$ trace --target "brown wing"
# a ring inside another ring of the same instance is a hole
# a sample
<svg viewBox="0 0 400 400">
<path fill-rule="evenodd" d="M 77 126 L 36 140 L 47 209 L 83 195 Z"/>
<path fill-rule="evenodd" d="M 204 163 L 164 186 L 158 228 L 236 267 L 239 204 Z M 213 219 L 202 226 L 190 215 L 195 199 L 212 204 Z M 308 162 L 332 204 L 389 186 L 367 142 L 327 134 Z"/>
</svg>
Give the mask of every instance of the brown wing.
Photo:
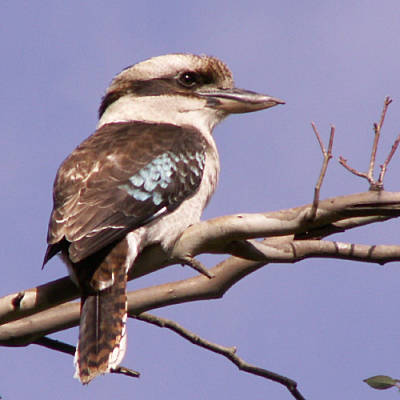
<svg viewBox="0 0 400 400">
<path fill-rule="evenodd" d="M 122 238 L 130 231 L 143 225 L 162 214 L 172 211 L 185 199 L 196 193 L 201 182 L 205 159 L 205 142 L 198 131 L 192 128 L 184 128 L 169 124 L 151 124 L 138 122 L 107 124 L 99 129 L 79 146 L 64 162 L 58 171 L 54 185 L 54 206 L 50 220 L 48 234 L 48 247 L 44 263 L 59 251 L 62 243 L 69 244 L 69 253 L 72 262 L 78 262 L 109 244 Z"/>
</svg>

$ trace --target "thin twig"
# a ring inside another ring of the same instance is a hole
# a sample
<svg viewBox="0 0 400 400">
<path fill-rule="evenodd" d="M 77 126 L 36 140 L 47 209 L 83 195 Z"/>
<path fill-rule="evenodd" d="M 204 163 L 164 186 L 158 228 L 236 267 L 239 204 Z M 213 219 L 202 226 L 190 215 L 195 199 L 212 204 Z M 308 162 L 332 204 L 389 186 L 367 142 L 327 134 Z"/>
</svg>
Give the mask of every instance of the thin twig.
<svg viewBox="0 0 400 400">
<path fill-rule="evenodd" d="M 389 97 L 385 97 L 384 104 L 379 123 L 374 123 L 373 128 L 374 126 L 374 134 L 375 132 L 374 138 L 373 145 L 371 153 L 370 163 L 368 173 L 369 181 L 372 182 L 373 180 L 373 175 L 375 164 L 376 158 L 376 154 L 379 141 L 381 131 L 384 121 L 388 107 L 392 101 Z"/>
<path fill-rule="evenodd" d="M 123 366 L 118 366 L 110 370 L 111 373 L 113 373 L 125 375 L 129 377 L 138 378 L 140 377 L 140 372 L 133 370 Z"/>
<path fill-rule="evenodd" d="M 190 267 L 196 271 L 210 279 L 214 278 L 214 275 L 199 261 L 193 257 L 187 255 L 178 260 L 178 261 L 182 262 L 182 266 L 186 265 Z"/>
<path fill-rule="evenodd" d="M 48 337 L 43 337 L 38 339 L 33 343 L 41 346 L 67 354 L 74 356 L 76 348 L 73 346 L 64 342 L 52 339 Z M 109 371 L 112 373 L 116 373 L 125 375 L 131 377 L 140 378 L 140 373 L 122 366 L 119 366 Z"/>
<path fill-rule="evenodd" d="M 321 150 L 324 155 L 325 152 L 325 148 L 322 140 L 316 126 L 314 122 L 312 120 L 311 124 L 314 132 L 319 143 Z"/>
<path fill-rule="evenodd" d="M 38 339 L 34 342 L 33 343 L 47 348 L 49 349 L 58 351 L 67 354 L 74 356 L 76 350 L 75 346 L 56 340 L 52 339 L 48 337 L 43 337 Z"/>
<path fill-rule="evenodd" d="M 332 156 L 332 150 L 335 131 L 335 126 L 331 126 L 330 136 L 329 143 L 327 151 L 325 147 L 314 122 L 311 122 L 312 127 L 321 148 L 323 156 L 323 163 L 319 177 L 316 185 L 314 189 L 314 197 L 312 207 L 308 217 L 311 221 L 315 218 L 318 207 L 320 195 L 320 190 L 327 170 L 328 164 Z"/>
<path fill-rule="evenodd" d="M 384 163 L 380 166 L 381 170 L 378 181 L 381 185 L 383 185 L 383 181 L 386 171 L 387 167 L 391 160 L 400 142 L 400 134 L 399 134 L 394 143 L 389 154 Z"/>
<path fill-rule="evenodd" d="M 347 164 L 347 159 L 346 159 L 341 156 L 339 158 L 339 163 L 349 171 L 355 175 L 366 179 L 372 184 L 367 173 L 363 173 L 351 167 Z"/>
<path fill-rule="evenodd" d="M 399 143 L 397 138 L 395 142 L 390 153 L 385 162 L 381 167 L 381 172 L 378 180 L 376 181 L 373 176 L 375 166 L 377 149 L 378 147 L 380 136 L 381 131 L 389 105 L 392 103 L 392 99 L 387 96 L 384 101 L 384 105 L 382 111 L 379 123 L 374 123 L 373 127 L 374 129 L 374 139 L 371 154 L 368 172 L 367 173 L 363 173 L 351 167 L 347 164 L 347 160 L 340 156 L 339 159 L 339 163 L 349 171 L 354 174 L 365 179 L 369 182 L 370 186 L 369 190 L 382 191 L 383 189 L 383 180 L 386 170 L 387 166 L 395 151 Z"/>
<path fill-rule="evenodd" d="M 224 356 L 234 363 L 240 370 L 262 377 L 284 385 L 296 400 L 304 400 L 304 398 L 298 390 L 296 382 L 286 377 L 253 365 L 246 362 L 236 355 L 236 347 L 226 347 L 211 342 L 204 339 L 184 328 L 174 321 L 155 316 L 148 313 L 142 313 L 138 315 L 128 315 L 131 317 L 150 323 L 159 327 L 170 329 L 192 343 L 199 346 Z"/>
</svg>

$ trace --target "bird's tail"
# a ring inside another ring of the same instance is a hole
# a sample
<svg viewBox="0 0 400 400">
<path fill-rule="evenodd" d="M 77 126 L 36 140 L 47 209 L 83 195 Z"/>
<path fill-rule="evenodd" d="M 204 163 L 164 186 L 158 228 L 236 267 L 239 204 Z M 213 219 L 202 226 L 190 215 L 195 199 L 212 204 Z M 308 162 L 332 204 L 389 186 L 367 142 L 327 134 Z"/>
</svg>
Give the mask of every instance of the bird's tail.
<svg viewBox="0 0 400 400">
<path fill-rule="evenodd" d="M 104 260 L 103 265 L 99 266 L 100 274 L 103 267 L 103 274 L 105 269 L 111 268 L 112 284 L 108 287 L 90 294 L 82 296 L 79 341 L 75 356 L 75 365 L 76 369 L 75 376 L 84 384 L 88 384 L 96 375 L 107 373 L 112 369 L 117 367 L 122 360 L 126 350 L 126 329 L 127 307 L 126 282 L 126 270 L 123 265 L 113 264 L 118 266 L 114 268 L 107 262 L 108 260 Z"/>
</svg>

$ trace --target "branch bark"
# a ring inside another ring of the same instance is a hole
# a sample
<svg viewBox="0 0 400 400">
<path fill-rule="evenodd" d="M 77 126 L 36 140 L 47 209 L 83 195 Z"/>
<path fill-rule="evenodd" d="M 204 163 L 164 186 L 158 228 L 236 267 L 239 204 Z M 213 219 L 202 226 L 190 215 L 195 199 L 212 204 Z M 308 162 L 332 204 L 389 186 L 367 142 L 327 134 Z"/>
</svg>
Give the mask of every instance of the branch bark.
<svg viewBox="0 0 400 400">
<path fill-rule="evenodd" d="M 219 298 L 233 285 L 245 276 L 268 263 L 292 263 L 313 257 L 324 257 L 368 262 L 382 264 L 393 261 L 400 261 L 400 246 L 377 245 L 373 246 L 327 241 L 321 239 L 335 233 L 400 216 L 400 193 L 369 191 L 369 192 L 333 198 L 319 202 L 319 207 L 313 220 L 308 217 L 313 204 L 286 210 L 257 214 L 239 214 L 217 218 L 196 224 L 188 228 L 172 250 L 170 259 L 157 245 L 145 250 L 130 273 L 129 279 L 133 279 L 172 264 L 188 255 L 193 256 L 204 253 L 226 253 L 234 255 L 212 268 L 211 272 L 215 277 L 210 279 L 201 275 L 188 279 L 147 288 L 128 293 L 129 313 L 134 314 L 169 305 L 191 301 Z M 42 336 L 75 326 L 79 324 L 79 303 L 66 303 L 79 296 L 78 290 L 67 277 L 38 287 L 9 295 L 0 299 L 0 345 L 9 346 L 22 346 L 30 344 Z M 253 239 L 261 237 L 266 238 L 261 242 Z"/>
<path fill-rule="evenodd" d="M 200 337 L 196 334 L 184 328 L 174 321 L 159 317 L 147 313 L 143 313 L 134 317 L 141 320 L 162 328 L 166 328 L 178 334 L 185 339 L 196 345 L 224 356 L 237 366 L 241 370 L 281 384 L 286 387 L 294 398 L 298 400 L 306 400 L 297 388 L 297 382 L 284 376 L 251 364 L 238 356 L 236 347 L 226 347 L 209 341 Z"/>
</svg>

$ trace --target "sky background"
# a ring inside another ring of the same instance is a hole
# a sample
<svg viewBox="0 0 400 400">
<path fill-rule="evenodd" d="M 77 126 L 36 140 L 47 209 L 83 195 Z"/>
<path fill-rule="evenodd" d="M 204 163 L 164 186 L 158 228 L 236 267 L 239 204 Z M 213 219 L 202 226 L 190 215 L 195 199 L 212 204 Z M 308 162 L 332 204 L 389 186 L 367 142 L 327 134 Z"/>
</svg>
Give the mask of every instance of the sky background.
<svg viewBox="0 0 400 400">
<path fill-rule="evenodd" d="M 242 212 L 270 211 L 310 203 L 321 164 L 321 154 L 309 123 L 314 120 L 327 144 L 331 122 L 337 126 L 333 156 L 321 194 L 322 198 L 366 191 L 367 183 L 344 170 L 336 161 L 341 154 L 355 167 L 366 171 L 372 139 L 372 123 L 378 120 L 385 95 L 393 96 L 378 155 L 378 163 L 383 161 L 400 129 L 400 5 L 398 0 L 368 1 L 339 0 L 335 1 L 212 1 L 192 2 L 164 1 L 2 1 L 0 30 L 1 122 L 0 146 L 1 230 L 1 269 L 0 296 L 42 284 L 67 274 L 60 260 L 51 261 L 44 270 L 40 269 L 45 249 L 53 179 L 60 162 L 95 129 L 99 101 L 112 77 L 125 67 L 152 56 L 177 52 L 205 53 L 219 57 L 232 68 L 237 86 L 283 98 L 288 104 L 262 112 L 232 116 L 214 130 L 220 151 L 222 170 L 218 189 L 203 218 Z M 305 261 L 292 265 L 269 265 L 236 284 L 221 300 L 199 302 L 155 310 L 155 314 L 173 319 L 207 339 L 228 346 L 238 346 L 238 354 L 247 361 L 292 378 L 307 399 L 399 399 L 396 390 L 377 392 L 362 382 L 363 378 L 384 373 L 400 379 L 399 264 L 375 265 L 322 259 Z M 226 359 L 192 345 L 170 332 L 136 321 L 128 321 L 128 353 L 123 364 L 143 373 L 139 381 L 116 375 L 101 377 L 84 388 L 73 377 L 72 357 L 33 345 L 25 348 L 0 348 L 0 395 L 4 399 L 194 399 L 291 399 L 289 392 L 279 385 L 239 371 Z M 399 220 L 334 236 L 338 240 L 368 244 L 398 244 Z M 194 275 L 189 269 L 176 266 L 128 284 L 131 289 L 182 279 Z M 398 152 L 387 173 L 385 189 L 399 191 L 400 156 Z M 53 336 L 75 345 L 78 333 L 77 328 Z M 210 267 L 219 259 L 209 256 L 201 258 Z"/>
</svg>

